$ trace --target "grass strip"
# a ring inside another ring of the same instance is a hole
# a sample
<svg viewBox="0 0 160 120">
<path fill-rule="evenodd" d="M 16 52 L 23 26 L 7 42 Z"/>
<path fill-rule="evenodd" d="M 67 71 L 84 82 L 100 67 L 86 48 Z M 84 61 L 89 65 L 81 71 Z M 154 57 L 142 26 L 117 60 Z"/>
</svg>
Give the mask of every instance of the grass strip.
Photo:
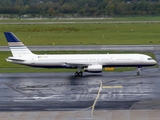
<svg viewBox="0 0 160 120">
<path fill-rule="evenodd" d="M 17 25 L 5 24 L 1 24 L 0 31 L 0 45 L 3 46 L 7 46 L 7 43 L 3 33 L 5 31 L 10 31 L 14 33 L 20 40 L 28 46 L 29 45 L 54 45 L 106 45 L 122 45 L 135 44 L 141 45 L 145 44 L 147 45 L 160 44 L 160 35 L 159 33 L 160 23 L 131 23 L 125 24 L 126 23 L 122 24 L 42 24 L 36 25 L 38 24 L 32 25 L 27 24 Z"/>
</svg>

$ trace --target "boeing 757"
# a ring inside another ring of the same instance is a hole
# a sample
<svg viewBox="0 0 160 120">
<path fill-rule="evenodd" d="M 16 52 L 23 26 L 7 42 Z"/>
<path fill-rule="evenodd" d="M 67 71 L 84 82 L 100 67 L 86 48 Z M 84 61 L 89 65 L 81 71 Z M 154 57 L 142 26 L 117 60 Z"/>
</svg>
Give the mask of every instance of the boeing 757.
<svg viewBox="0 0 160 120">
<path fill-rule="evenodd" d="M 42 55 L 38 55 L 31 52 L 12 32 L 4 32 L 6 38 L 8 42 L 10 50 L 11 50 L 13 56 L 6 59 L 6 61 L 14 63 L 33 67 L 46 68 L 75 68 L 78 70 L 75 72 L 75 76 L 81 76 L 83 75 L 83 71 L 86 72 L 96 73 L 101 72 L 104 67 L 137 67 L 137 75 L 140 75 L 141 67 L 152 66 L 156 65 L 157 63 L 152 57 L 142 54 L 59 54 L 53 55 L 55 54 L 49 55 L 45 55 L 47 54 Z"/>
</svg>

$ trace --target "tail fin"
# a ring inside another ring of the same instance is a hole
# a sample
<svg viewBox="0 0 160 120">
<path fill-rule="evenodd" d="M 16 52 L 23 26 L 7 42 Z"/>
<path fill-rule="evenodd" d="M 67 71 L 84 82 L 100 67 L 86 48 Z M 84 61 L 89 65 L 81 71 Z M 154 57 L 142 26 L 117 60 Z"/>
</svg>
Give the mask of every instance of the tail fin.
<svg viewBox="0 0 160 120">
<path fill-rule="evenodd" d="M 4 32 L 4 34 L 8 42 L 8 44 L 12 53 L 13 56 L 15 57 L 19 57 L 31 55 L 33 54 L 19 39 L 11 32 Z"/>
</svg>

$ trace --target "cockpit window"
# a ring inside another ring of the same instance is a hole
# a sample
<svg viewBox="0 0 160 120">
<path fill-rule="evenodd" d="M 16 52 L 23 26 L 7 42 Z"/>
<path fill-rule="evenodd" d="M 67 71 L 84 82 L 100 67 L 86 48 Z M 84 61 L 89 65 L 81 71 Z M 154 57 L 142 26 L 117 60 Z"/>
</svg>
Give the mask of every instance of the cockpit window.
<svg viewBox="0 0 160 120">
<path fill-rule="evenodd" d="M 148 60 L 154 60 L 152 58 L 148 58 Z"/>
</svg>

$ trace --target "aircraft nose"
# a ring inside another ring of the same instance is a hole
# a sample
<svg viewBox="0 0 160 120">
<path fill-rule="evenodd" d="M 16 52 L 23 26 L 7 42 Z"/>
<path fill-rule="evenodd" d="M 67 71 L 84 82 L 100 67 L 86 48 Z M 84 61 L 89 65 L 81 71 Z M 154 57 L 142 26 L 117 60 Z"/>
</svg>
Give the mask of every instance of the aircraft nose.
<svg viewBox="0 0 160 120">
<path fill-rule="evenodd" d="M 153 62 L 156 66 L 157 63 L 158 62 L 154 60 Z"/>
</svg>

